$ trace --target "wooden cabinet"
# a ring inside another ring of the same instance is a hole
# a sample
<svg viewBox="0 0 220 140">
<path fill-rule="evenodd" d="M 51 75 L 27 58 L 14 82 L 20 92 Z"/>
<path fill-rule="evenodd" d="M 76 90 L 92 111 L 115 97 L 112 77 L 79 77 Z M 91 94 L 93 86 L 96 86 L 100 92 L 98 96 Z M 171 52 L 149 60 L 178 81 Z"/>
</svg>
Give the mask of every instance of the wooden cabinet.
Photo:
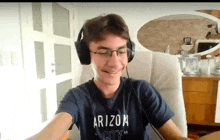
<svg viewBox="0 0 220 140">
<path fill-rule="evenodd" d="M 183 92 L 185 104 L 187 120 L 188 125 L 189 124 L 212 125 L 215 125 L 220 126 L 220 123 L 215 123 L 215 118 L 216 102 L 217 98 L 218 82 L 220 80 L 220 76 L 183 76 L 182 78 Z"/>
</svg>

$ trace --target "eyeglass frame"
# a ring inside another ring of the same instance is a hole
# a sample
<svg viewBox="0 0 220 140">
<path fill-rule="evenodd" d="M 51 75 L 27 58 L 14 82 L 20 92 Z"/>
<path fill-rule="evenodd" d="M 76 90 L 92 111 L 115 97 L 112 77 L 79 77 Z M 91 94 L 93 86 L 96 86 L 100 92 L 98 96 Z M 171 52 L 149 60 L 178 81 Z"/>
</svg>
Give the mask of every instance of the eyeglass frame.
<svg viewBox="0 0 220 140">
<path fill-rule="evenodd" d="M 119 49 L 117 50 L 112 50 L 108 48 L 100 46 L 100 48 L 95 52 L 94 52 L 90 50 L 90 52 L 94 53 L 95 54 L 99 54 L 97 55 L 104 56 L 111 57 L 113 52 L 116 52 L 117 56 L 119 56 L 119 51 L 124 48 L 126 48 L 127 51 L 126 52 L 128 57 L 131 52 L 132 54 L 132 50 L 130 48 L 123 46 L 124 47 L 119 47 Z M 106 53 L 101 54 L 103 53 L 99 53 L 97 52 L 101 49 L 103 49 L 107 50 L 108 53 L 104 54 Z"/>
</svg>

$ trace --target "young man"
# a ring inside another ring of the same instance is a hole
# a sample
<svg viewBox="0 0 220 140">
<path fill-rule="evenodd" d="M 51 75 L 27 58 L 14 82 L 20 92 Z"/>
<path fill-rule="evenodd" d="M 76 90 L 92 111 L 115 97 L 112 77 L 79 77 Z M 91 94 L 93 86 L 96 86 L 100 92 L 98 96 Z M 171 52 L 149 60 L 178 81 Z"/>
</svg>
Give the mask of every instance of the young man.
<svg viewBox="0 0 220 140">
<path fill-rule="evenodd" d="M 80 33 L 83 33 L 83 39 L 76 42 L 77 48 L 86 47 L 85 51 L 89 51 L 88 56 L 82 56 L 89 59 L 84 62 L 84 58 L 80 58 L 81 63 L 90 63 L 90 59 L 95 75 L 94 78 L 87 82 L 79 86 L 69 90 L 61 101 L 55 117 L 36 137 L 36 139 L 60 139 L 71 127 L 74 123 L 80 130 L 81 139 L 86 140 L 111 140 L 149 140 L 150 138 L 148 123 L 151 123 L 160 133 L 165 139 L 186 139 L 188 138 L 183 138 L 181 133 L 177 127 L 170 118 L 174 115 L 160 95 L 150 84 L 145 81 L 126 78 L 121 76 L 125 70 L 127 65 L 132 60 L 133 42 L 130 40 L 128 28 L 123 19 L 118 15 L 114 14 L 110 14 L 105 16 L 100 16 L 86 21 Z M 82 49 L 77 52 L 82 54 Z"/>
</svg>

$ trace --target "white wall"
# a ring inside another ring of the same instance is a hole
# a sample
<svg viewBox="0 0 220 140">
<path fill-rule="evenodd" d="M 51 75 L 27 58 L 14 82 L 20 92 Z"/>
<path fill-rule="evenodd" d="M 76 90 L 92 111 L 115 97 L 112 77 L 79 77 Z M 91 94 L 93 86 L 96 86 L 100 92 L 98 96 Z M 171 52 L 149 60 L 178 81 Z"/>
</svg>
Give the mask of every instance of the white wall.
<svg viewBox="0 0 220 140">
<path fill-rule="evenodd" d="M 1 3 L 0 6 L 0 96 L 0 108 L 1 112 L 0 119 L 0 124 L 1 139 L 12 139 L 14 135 L 20 132 L 21 128 L 11 127 L 14 126 L 21 126 L 22 119 L 25 120 L 23 116 L 25 105 L 23 101 L 24 94 L 23 89 L 23 75 L 22 56 L 21 41 L 20 32 L 18 3 Z"/>
</svg>

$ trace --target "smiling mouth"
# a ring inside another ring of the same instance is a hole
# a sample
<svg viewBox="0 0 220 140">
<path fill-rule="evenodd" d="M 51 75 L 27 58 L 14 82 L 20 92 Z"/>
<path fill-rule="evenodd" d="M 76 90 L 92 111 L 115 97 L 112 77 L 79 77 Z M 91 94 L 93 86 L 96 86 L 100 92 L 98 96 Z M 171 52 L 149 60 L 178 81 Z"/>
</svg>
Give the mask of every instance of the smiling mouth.
<svg viewBox="0 0 220 140">
<path fill-rule="evenodd" d="M 115 72 L 111 72 L 103 70 L 103 72 L 110 74 L 116 74 L 121 70 L 119 70 Z"/>
</svg>

